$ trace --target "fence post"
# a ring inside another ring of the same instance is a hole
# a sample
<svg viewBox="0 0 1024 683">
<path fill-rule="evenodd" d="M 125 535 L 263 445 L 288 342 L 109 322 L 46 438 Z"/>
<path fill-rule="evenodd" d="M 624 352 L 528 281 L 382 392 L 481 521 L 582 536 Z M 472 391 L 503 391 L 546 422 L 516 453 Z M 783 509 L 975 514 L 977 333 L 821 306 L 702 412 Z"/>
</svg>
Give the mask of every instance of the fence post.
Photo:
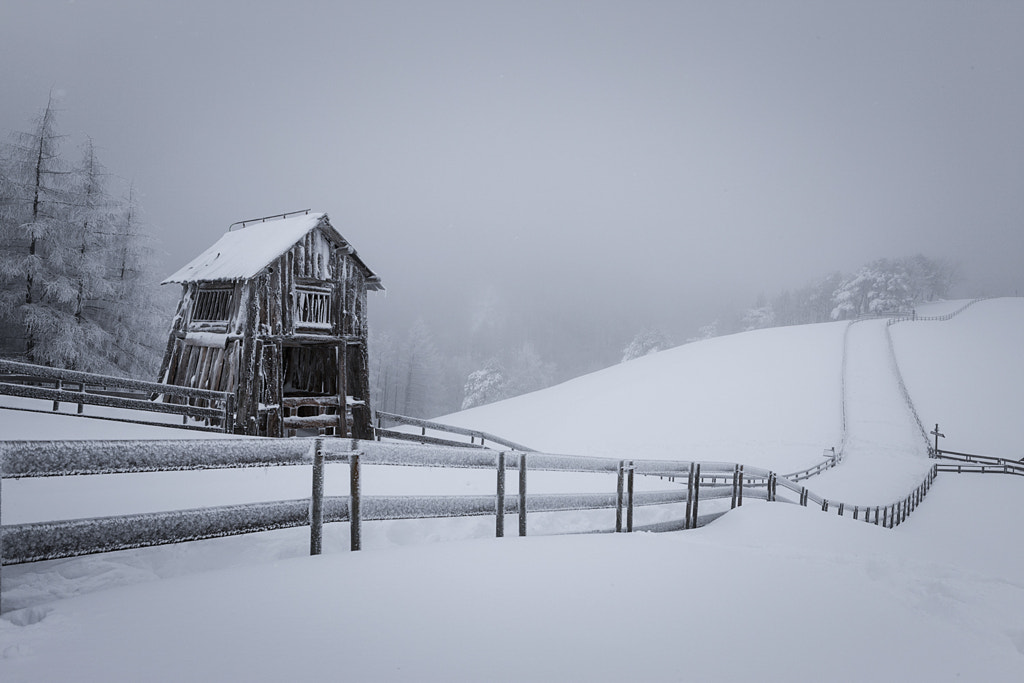
<svg viewBox="0 0 1024 683">
<path fill-rule="evenodd" d="M 842 501 L 839 506 L 838 514 L 839 516 L 843 516 L 844 512 L 844 505 L 845 505 Z"/>
<path fill-rule="evenodd" d="M 700 484 L 700 463 L 697 463 L 695 469 L 693 493 L 693 523 L 692 528 L 697 528 L 698 518 L 698 508 Z"/>
<path fill-rule="evenodd" d="M 858 519 L 859 507 L 860 506 L 855 506 L 853 514 L 853 519 L 856 520 Z"/>
<path fill-rule="evenodd" d="M 519 479 L 519 536 L 524 537 L 527 535 L 527 465 L 526 453 L 525 453 L 520 456 Z"/>
<path fill-rule="evenodd" d="M 323 443 L 321 438 L 316 438 L 312 472 L 312 486 L 310 510 L 310 555 L 321 555 L 322 547 L 324 476 L 324 466 Z"/>
<path fill-rule="evenodd" d="M 738 472 L 738 487 L 737 506 L 742 506 L 743 500 L 744 465 L 739 465 Z"/>
<path fill-rule="evenodd" d="M 496 537 L 500 538 L 504 536 L 504 518 L 505 496 L 505 452 L 499 452 L 497 456 L 497 474 L 496 497 Z"/>
<path fill-rule="evenodd" d="M 349 507 L 350 529 L 350 548 L 353 552 L 361 549 L 361 499 L 360 462 L 360 457 L 358 453 L 350 453 L 349 457 L 350 469 L 350 492 Z"/>
<path fill-rule="evenodd" d="M 687 493 L 686 516 L 684 527 L 686 529 L 691 529 L 691 521 L 693 495 L 694 471 L 694 463 L 691 462 L 689 470 L 687 486 Z"/>
<path fill-rule="evenodd" d="M 617 471 L 616 518 L 616 522 L 615 529 L 616 533 L 621 533 L 622 529 L 623 515 L 624 479 L 625 461 L 620 459 Z"/>
<path fill-rule="evenodd" d="M 879 506 L 876 506 L 875 511 L 875 526 L 879 525 L 879 514 L 880 510 Z"/>
<path fill-rule="evenodd" d="M 235 411 L 235 402 L 236 398 L 234 392 L 229 392 L 225 401 L 224 433 L 233 433 L 234 429 Z"/>
<path fill-rule="evenodd" d="M 630 533 L 633 531 L 633 504 L 634 482 L 634 466 L 633 461 L 630 461 L 628 465 L 627 496 L 627 532 Z"/>
<path fill-rule="evenodd" d="M 63 383 L 62 379 L 57 379 L 55 383 L 55 389 L 58 391 L 62 391 L 63 387 Z M 56 412 L 59 410 L 60 403 L 58 400 L 54 400 L 53 405 L 53 411 Z"/>
<path fill-rule="evenodd" d="M 735 509 L 737 505 L 737 490 L 739 474 L 739 464 L 734 465 L 734 470 L 732 480 L 732 486 L 731 509 Z"/>
</svg>

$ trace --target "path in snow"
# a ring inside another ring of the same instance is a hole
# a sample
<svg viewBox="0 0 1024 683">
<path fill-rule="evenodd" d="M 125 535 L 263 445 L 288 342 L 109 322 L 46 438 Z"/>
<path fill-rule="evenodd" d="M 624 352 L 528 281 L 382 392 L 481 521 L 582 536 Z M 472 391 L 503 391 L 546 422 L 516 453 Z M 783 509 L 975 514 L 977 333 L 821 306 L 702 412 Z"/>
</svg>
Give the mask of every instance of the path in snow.
<svg viewBox="0 0 1024 683">
<path fill-rule="evenodd" d="M 850 326 L 847 343 L 846 392 L 846 412 L 847 438 L 842 465 L 808 482 L 809 488 L 830 499 L 860 505 L 882 505 L 904 498 L 923 478 L 933 463 L 928 459 L 926 447 L 909 408 L 903 398 L 890 354 L 886 332 L 887 320 L 881 319 L 856 322 Z"/>
</svg>

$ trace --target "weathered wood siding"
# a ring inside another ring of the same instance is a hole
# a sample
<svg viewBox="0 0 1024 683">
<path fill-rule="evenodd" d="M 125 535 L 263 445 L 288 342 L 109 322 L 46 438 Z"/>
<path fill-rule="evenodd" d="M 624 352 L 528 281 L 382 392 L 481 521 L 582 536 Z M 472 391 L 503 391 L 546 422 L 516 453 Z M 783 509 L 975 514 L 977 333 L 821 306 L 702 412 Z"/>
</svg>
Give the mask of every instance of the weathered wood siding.
<svg viewBox="0 0 1024 683">
<path fill-rule="evenodd" d="M 346 434 L 345 395 L 350 395 L 362 403 L 353 411 L 354 433 L 364 438 L 370 435 L 366 305 L 367 276 L 347 244 L 337 244 L 317 227 L 249 280 L 229 284 L 195 282 L 185 283 L 173 323 L 161 372 L 161 381 L 182 386 L 236 392 L 237 429 L 248 434 L 262 433 L 274 436 L 283 435 L 282 404 L 289 384 L 306 393 L 330 392 L 338 397 L 339 434 Z M 196 302 L 201 289 L 232 287 L 227 321 L 194 320 Z M 330 312 L 330 324 L 309 322 L 303 323 L 295 310 L 301 295 L 314 302 L 321 317 Z M 286 355 L 320 378 L 305 384 L 285 375 L 284 363 Z M 326 352 L 337 366 L 337 373 L 324 380 Z M 267 415 L 266 424 L 260 424 L 261 405 Z M 303 347 L 317 347 L 320 351 L 301 352 Z"/>
</svg>

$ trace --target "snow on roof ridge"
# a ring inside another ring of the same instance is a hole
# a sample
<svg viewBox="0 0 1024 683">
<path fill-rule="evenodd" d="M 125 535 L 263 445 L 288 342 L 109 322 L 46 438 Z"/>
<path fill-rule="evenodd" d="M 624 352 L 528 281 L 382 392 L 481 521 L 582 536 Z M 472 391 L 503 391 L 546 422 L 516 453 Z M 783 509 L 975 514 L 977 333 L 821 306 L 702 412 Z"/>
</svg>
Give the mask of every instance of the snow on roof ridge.
<svg viewBox="0 0 1024 683">
<path fill-rule="evenodd" d="M 161 284 L 190 282 L 200 280 L 238 280 L 252 278 L 269 263 L 284 253 L 308 232 L 329 219 L 325 211 L 271 220 L 254 219 L 258 222 L 238 230 L 226 232 L 212 245 L 183 267 L 163 280 Z"/>
</svg>

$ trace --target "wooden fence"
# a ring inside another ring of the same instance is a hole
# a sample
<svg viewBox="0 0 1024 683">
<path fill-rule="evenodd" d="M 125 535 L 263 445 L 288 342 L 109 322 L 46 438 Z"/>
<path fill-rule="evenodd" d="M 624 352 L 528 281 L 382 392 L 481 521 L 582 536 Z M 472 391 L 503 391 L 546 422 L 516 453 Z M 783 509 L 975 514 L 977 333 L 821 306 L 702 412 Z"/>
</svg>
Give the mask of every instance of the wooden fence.
<svg viewBox="0 0 1024 683">
<path fill-rule="evenodd" d="M 997 457 L 941 450 L 934 450 L 935 457 L 941 459 L 937 466 L 939 472 L 964 473 L 994 473 L 1020 475 L 1024 476 L 1024 463 L 1020 460 L 1015 460 Z"/>
<path fill-rule="evenodd" d="M 203 431 L 232 432 L 234 419 L 234 394 L 227 393 L 47 367 L 0 359 L 0 395 L 49 401 L 53 402 L 52 411 L 58 411 L 62 403 L 77 405 L 77 416 L 143 424 L 149 424 Z M 96 406 L 149 413 L 158 413 L 182 416 L 181 423 L 106 415 L 86 415 L 84 405 Z M 51 412 L 40 409 L 4 407 L 32 412 Z M 189 423 L 190 419 L 201 424 Z"/>
<path fill-rule="evenodd" d="M 308 439 L 272 439 L 108 441 L 0 441 L 0 480 L 19 478 L 300 465 L 311 466 L 310 498 L 95 518 L 0 525 L 0 566 L 309 525 L 311 554 L 321 553 L 323 523 L 349 522 L 352 551 L 360 548 L 363 521 L 479 516 L 495 516 L 495 536 L 504 536 L 506 516 L 515 516 L 520 537 L 528 533 L 528 513 L 615 509 L 615 524 L 606 531 L 661 531 L 697 528 L 725 512 L 700 513 L 701 502 L 728 499 L 731 510 L 750 498 L 812 505 L 891 528 L 905 520 L 926 495 L 938 471 L 934 466 L 924 481 L 904 499 L 884 506 L 863 506 L 827 500 L 770 471 L 731 463 L 676 461 L 628 460 L 506 451 L 322 438 Z M 488 469 L 495 473 L 495 495 L 362 496 L 363 469 L 369 465 Z M 528 475 L 530 471 L 608 473 L 610 483 L 605 491 L 565 494 L 528 494 Z M 633 525 L 636 506 L 683 505 L 676 519 L 641 527 Z M 346 463 L 349 467 L 349 496 L 324 496 L 325 464 Z M 635 491 L 634 475 L 661 476 L 684 484 L 673 490 Z M 510 493 L 504 488 L 508 470 L 518 475 L 518 490 Z M 779 497 L 779 489 L 795 495 Z"/>
<path fill-rule="evenodd" d="M 482 431 L 452 426 L 436 422 L 375 410 L 374 429 L 375 437 L 378 441 L 382 438 L 389 438 L 427 444 L 463 447 L 467 446 L 481 448 L 486 448 L 486 442 L 517 451 L 532 452 L 533 449 Z M 384 428 L 385 422 L 420 427 L 420 434 L 396 431 Z M 445 433 L 470 437 L 470 443 L 426 435 L 428 429 Z"/>
</svg>

